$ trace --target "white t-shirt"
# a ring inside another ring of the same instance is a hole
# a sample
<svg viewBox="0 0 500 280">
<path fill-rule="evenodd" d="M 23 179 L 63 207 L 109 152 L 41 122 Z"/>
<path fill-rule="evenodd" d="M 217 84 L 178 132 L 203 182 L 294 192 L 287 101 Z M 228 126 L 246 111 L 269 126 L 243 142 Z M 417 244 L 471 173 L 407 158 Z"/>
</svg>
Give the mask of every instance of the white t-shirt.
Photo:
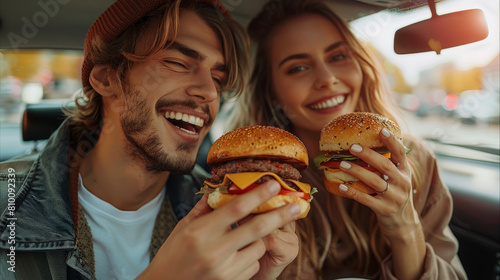
<svg viewBox="0 0 500 280">
<path fill-rule="evenodd" d="M 146 268 L 150 261 L 149 248 L 156 218 L 160 210 L 165 194 L 165 187 L 159 195 L 136 211 L 123 211 L 119 210 L 112 205 L 102 200 L 91 193 L 84 187 L 80 176 L 79 181 L 78 198 L 92 233 L 93 245 L 95 260 L 95 271 L 97 279 L 134 279 Z"/>
</svg>

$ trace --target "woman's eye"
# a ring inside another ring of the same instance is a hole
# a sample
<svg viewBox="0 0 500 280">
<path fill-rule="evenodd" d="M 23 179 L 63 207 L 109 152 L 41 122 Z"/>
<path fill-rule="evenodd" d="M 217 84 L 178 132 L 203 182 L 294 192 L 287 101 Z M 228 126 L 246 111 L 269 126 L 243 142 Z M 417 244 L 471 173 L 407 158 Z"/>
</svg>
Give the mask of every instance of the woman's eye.
<svg viewBox="0 0 500 280">
<path fill-rule="evenodd" d="M 306 70 L 306 67 L 304 66 L 297 66 L 295 67 L 294 67 L 287 71 L 289 72 L 286 73 L 291 74 L 292 74 L 300 72 Z"/>
<path fill-rule="evenodd" d="M 340 53 L 333 55 L 330 59 L 331 62 L 336 62 L 344 60 L 350 57 L 348 56 L 350 55 L 343 53 Z"/>
</svg>

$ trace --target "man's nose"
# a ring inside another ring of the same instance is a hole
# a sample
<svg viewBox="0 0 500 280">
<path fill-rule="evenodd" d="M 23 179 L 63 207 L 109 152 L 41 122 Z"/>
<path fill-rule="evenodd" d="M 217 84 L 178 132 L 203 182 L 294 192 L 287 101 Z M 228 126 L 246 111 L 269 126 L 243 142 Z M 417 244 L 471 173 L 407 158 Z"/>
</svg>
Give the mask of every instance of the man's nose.
<svg viewBox="0 0 500 280">
<path fill-rule="evenodd" d="M 192 84 L 192 85 L 188 87 L 187 93 L 192 96 L 196 97 L 204 102 L 210 102 L 217 99 L 219 94 L 218 89 L 213 78 L 211 73 L 207 70 L 201 70 L 195 75 L 195 79 Z"/>
</svg>

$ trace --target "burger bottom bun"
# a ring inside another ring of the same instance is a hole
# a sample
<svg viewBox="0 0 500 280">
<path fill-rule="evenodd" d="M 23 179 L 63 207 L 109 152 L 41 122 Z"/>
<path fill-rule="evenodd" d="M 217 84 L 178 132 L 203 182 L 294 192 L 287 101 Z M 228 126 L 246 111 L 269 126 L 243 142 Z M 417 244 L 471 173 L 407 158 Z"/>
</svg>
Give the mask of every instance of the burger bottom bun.
<svg viewBox="0 0 500 280">
<path fill-rule="evenodd" d="M 300 219 L 306 217 L 310 209 L 310 202 L 304 199 L 293 196 L 285 195 L 276 195 L 256 208 L 252 210 L 252 214 L 264 213 L 269 211 L 283 206 L 290 203 L 297 203 L 300 208 L 300 213 L 297 219 Z M 230 201 L 238 196 L 238 194 L 226 194 L 216 191 L 209 194 L 208 199 L 208 203 L 211 208 L 216 209 L 221 207 Z"/>
<path fill-rule="evenodd" d="M 353 188 L 359 191 L 369 194 L 375 194 L 376 192 L 375 190 L 356 178 L 349 174 L 338 169 L 330 169 L 335 172 L 331 172 L 325 169 L 324 172 L 324 184 L 327 191 L 335 195 L 346 197 L 346 195 L 339 191 L 339 185 L 343 184 L 350 188 Z"/>
</svg>

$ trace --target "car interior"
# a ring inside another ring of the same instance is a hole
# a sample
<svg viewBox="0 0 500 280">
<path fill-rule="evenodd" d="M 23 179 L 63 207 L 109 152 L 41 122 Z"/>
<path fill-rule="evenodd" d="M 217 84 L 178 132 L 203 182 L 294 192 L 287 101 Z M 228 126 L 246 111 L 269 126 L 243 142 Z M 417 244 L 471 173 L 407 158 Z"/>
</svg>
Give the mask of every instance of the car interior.
<svg viewBox="0 0 500 280">
<path fill-rule="evenodd" d="M 482 106 L 495 104 L 484 97 L 461 105 L 460 94 L 443 94 L 443 89 L 425 88 L 431 99 L 440 96 L 444 103 L 438 102 L 431 107 L 413 94 L 400 94 L 401 105 L 413 116 L 421 131 L 432 132 L 421 134 L 437 156 L 442 178 L 452 193 L 454 206 L 451 228 L 459 242 L 459 256 L 470 279 L 500 279 L 500 169 L 498 105 L 499 77 L 498 44 L 496 44 L 496 55 L 484 69 L 492 68 L 492 75 L 486 78 L 490 87 L 483 86 L 473 90 L 489 90 L 497 102 L 496 116 L 463 115 L 457 110 L 447 110 L 448 102 L 454 101 L 462 108 L 477 106 L 475 111 L 485 112 Z M 81 89 L 76 84 L 67 92 L 49 97 L 44 93 L 35 101 L 29 101 L 28 83 L 23 84 L 15 100 L 9 103 L 7 97 L 16 95 L 12 89 L 15 83 L 9 80 L 15 73 L 5 73 L 6 62 L 18 53 L 45 50 L 81 55 L 85 35 L 90 25 L 113 1 L 109 0 L 37 1 L 14 1 L 0 0 L 0 73 L 2 94 L 0 132 L 0 160 L 4 161 L 15 156 L 39 151 L 51 134 L 64 120 L 63 107 L 71 105 L 72 96 Z M 460 0 L 422 1 L 418 0 L 328 0 L 335 11 L 347 21 L 354 24 L 365 20 L 365 35 L 367 30 L 375 31 L 376 23 L 383 27 L 389 14 L 392 18 L 412 17 L 390 34 L 390 49 L 384 50 L 399 56 L 402 60 L 409 56 L 425 53 L 431 60 L 437 59 L 449 49 L 458 49 L 472 43 L 485 41 L 495 34 L 498 43 L 498 3 L 492 5 L 493 10 L 474 8 L 462 8 Z M 235 19 L 245 26 L 267 0 L 228 0 L 222 1 Z M 478 135 L 472 127 L 480 127 L 487 132 L 481 141 L 448 135 L 446 129 L 451 127 L 463 135 Z M 214 133 L 207 136 L 201 148 L 198 163 L 208 170 L 204 159 L 208 149 L 217 136 L 216 127 Z M 440 127 L 431 129 L 423 120 L 438 115 L 443 117 Z M 52 88 L 58 88 L 68 81 L 61 81 L 51 84 Z M 448 2 L 448 7 L 445 13 L 438 8 Z M 485 0 L 484 8 L 498 1 Z M 366 38 L 379 37 L 372 32 Z M 423 73 L 420 77 L 427 77 L 433 73 Z M 431 38 L 440 44 L 429 44 Z M 79 68 L 73 75 L 78 80 Z M 30 62 L 23 64 L 27 67 L 35 64 Z M 418 109 L 413 109 L 419 103 Z M 480 49 L 481 45 L 474 46 Z"/>
</svg>

